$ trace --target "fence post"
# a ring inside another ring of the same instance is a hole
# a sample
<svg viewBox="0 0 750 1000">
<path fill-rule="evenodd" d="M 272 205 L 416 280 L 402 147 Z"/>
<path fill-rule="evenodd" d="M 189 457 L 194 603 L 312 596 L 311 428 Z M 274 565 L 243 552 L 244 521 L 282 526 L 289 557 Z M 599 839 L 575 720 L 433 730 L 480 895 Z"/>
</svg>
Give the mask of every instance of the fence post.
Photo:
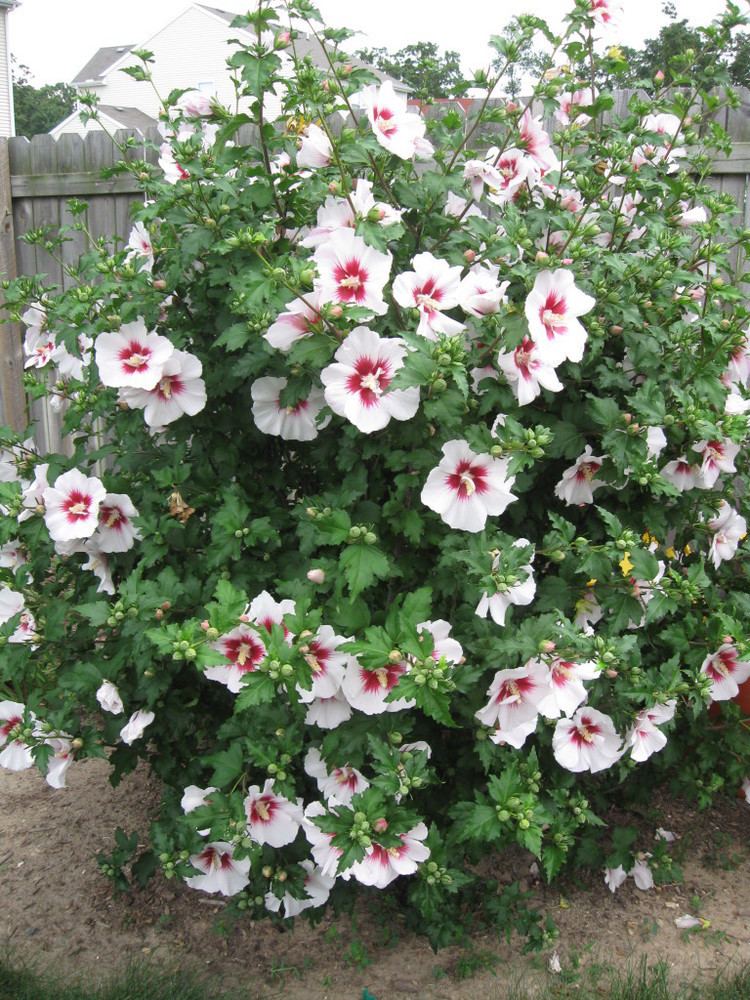
<svg viewBox="0 0 750 1000">
<path fill-rule="evenodd" d="M 24 430 L 28 422 L 26 398 L 23 386 L 23 355 L 20 323 L 4 322 L 0 324 L 0 424 L 19 432 Z M 1 139 L 0 144 L 0 281 L 16 279 L 17 275 L 8 143 L 8 139 Z M 0 286 L 0 308 L 6 298 Z"/>
</svg>

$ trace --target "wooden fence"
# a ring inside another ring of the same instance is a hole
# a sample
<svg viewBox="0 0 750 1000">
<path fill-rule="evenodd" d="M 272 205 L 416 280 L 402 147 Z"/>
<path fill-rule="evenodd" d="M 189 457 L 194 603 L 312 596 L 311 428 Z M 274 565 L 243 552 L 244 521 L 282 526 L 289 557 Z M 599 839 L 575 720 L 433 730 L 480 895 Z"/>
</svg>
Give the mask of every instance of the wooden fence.
<svg viewBox="0 0 750 1000">
<path fill-rule="evenodd" d="M 56 141 L 48 135 L 0 140 L 0 279 L 11 279 L 21 275 L 46 274 L 49 281 L 65 289 L 72 283 L 65 267 L 75 263 L 87 244 L 88 237 L 82 232 L 70 232 L 59 259 L 21 239 L 27 233 L 42 226 L 61 227 L 75 221 L 67 203 L 72 197 L 88 203 L 82 218 L 91 236 L 127 240 L 131 227 L 131 207 L 143 197 L 134 178 L 129 173 L 103 179 L 102 170 L 113 165 L 120 156 L 115 145 L 104 132 L 92 132 L 84 138 L 67 134 Z M 41 400 L 28 405 L 22 383 L 24 357 L 22 351 L 23 331 L 19 324 L 0 323 L 0 423 L 22 431 L 31 415 L 35 423 L 37 446 L 43 451 L 61 449 L 60 417 Z M 742 90 L 740 108 L 722 111 L 721 123 L 736 140 L 732 156 L 714 161 L 711 183 L 717 190 L 732 195 L 746 227 L 750 228 L 750 91 Z M 457 102 L 446 102 L 427 110 L 430 117 L 453 106 L 465 119 L 467 132 L 471 127 L 473 109 Z M 138 137 L 138 142 L 126 155 L 155 162 L 158 154 Z M 614 114 L 624 111 L 632 91 L 618 92 Z M 156 128 L 145 138 L 157 144 L 161 141 Z M 121 132 L 116 135 L 120 143 L 136 133 Z"/>
</svg>

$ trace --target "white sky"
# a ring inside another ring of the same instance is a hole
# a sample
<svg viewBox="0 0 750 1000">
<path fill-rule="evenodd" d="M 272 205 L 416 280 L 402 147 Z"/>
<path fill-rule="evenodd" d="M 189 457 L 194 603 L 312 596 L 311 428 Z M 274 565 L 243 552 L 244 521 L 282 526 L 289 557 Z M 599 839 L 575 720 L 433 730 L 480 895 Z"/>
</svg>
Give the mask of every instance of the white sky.
<svg viewBox="0 0 750 1000">
<path fill-rule="evenodd" d="M 31 70 L 36 84 L 71 80 L 101 45 L 141 44 L 189 5 L 186 0 L 23 0 L 20 6 L 9 15 L 11 52 Z M 451 0 L 317 0 L 322 15 L 331 26 L 346 26 L 363 32 L 355 47 L 383 46 L 393 51 L 416 41 L 434 41 L 442 48 L 460 51 L 466 71 L 486 65 L 490 55 L 484 39 L 499 32 L 512 16 L 526 11 L 549 19 L 553 24 L 568 7 L 566 0 L 473 0 L 464 4 Z M 660 0 L 624 0 L 625 14 L 619 28 L 611 33 L 611 42 L 638 46 L 645 38 L 655 36 L 664 22 Z M 723 7 L 723 0 L 675 0 L 679 17 L 686 17 L 693 23 L 706 23 Z M 234 12 L 246 11 L 249 5 L 246 0 L 213 0 L 213 5 Z M 748 0 L 737 0 L 742 8 L 748 8 Z"/>
</svg>

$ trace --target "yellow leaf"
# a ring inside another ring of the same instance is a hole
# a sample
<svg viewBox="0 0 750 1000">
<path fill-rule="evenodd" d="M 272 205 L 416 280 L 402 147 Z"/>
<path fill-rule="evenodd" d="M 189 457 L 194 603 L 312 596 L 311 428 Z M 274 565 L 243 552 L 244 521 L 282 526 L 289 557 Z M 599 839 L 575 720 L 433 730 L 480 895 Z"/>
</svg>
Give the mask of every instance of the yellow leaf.
<svg viewBox="0 0 750 1000">
<path fill-rule="evenodd" d="M 634 566 L 629 557 L 629 552 L 626 551 L 619 563 L 623 577 L 629 577 Z"/>
</svg>

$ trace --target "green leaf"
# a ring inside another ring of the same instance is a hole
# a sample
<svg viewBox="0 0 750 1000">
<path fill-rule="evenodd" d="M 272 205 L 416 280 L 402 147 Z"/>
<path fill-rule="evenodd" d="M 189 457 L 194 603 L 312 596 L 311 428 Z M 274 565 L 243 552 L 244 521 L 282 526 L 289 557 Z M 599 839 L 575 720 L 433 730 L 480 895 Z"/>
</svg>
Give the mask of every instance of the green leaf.
<svg viewBox="0 0 750 1000">
<path fill-rule="evenodd" d="M 383 552 L 377 547 L 359 543 L 347 546 L 341 554 L 340 559 L 340 565 L 344 573 L 352 600 L 378 579 L 383 579 L 388 576 L 390 567 L 388 560 Z"/>
<path fill-rule="evenodd" d="M 103 626 L 111 613 L 109 604 L 105 601 L 98 601 L 79 605 L 76 609 L 80 615 L 86 619 L 90 624 L 96 627 Z"/>
<path fill-rule="evenodd" d="M 234 782 L 245 769 L 245 758 L 241 742 L 237 741 L 231 744 L 227 749 L 205 758 L 206 762 L 214 767 L 209 783 L 218 788 L 224 787 Z"/>
<path fill-rule="evenodd" d="M 246 675 L 242 688 L 235 699 L 235 713 L 241 712 L 248 708 L 272 701 L 276 695 L 276 684 L 267 674 L 258 672 L 251 672 Z"/>
</svg>

